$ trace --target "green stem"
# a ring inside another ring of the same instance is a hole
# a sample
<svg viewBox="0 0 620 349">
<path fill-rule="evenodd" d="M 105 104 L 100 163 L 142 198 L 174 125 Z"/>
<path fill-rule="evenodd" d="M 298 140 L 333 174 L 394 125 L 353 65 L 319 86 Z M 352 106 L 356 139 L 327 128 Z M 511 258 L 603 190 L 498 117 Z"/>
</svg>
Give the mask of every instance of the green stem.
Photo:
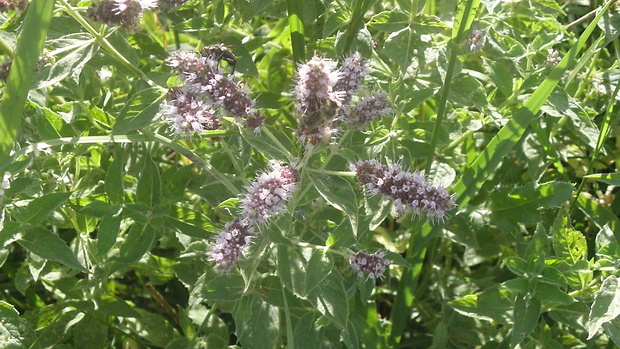
<svg viewBox="0 0 620 349">
<path fill-rule="evenodd" d="M 334 176 L 349 177 L 353 177 L 356 175 L 355 172 L 347 171 L 337 171 L 321 169 L 313 169 L 309 168 L 308 171 L 311 172 L 317 173 Z"/>
</svg>

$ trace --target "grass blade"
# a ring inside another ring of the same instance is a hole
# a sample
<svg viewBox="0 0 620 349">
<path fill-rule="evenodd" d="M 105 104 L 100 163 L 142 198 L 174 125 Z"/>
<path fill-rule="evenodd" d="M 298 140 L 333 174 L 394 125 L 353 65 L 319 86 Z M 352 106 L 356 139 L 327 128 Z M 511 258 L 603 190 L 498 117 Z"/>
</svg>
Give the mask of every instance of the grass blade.
<svg viewBox="0 0 620 349">
<path fill-rule="evenodd" d="M 23 29 L 17 40 L 16 52 L 0 104 L 0 163 L 7 159 L 12 148 L 22 117 L 22 113 L 39 57 L 44 45 L 54 6 L 54 1 L 46 0 L 32 0 L 28 7 L 23 25 Z"/>
</svg>

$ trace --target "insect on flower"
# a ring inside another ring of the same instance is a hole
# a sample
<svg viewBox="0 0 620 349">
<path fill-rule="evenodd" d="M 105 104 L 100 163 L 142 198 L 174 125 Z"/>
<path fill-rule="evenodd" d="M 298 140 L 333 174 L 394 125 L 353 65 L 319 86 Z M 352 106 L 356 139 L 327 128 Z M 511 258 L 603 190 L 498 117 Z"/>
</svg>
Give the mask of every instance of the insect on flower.
<svg viewBox="0 0 620 349">
<path fill-rule="evenodd" d="M 341 106 L 341 104 L 338 100 L 330 98 L 326 103 L 320 105 L 318 109 L 313 112 L 309 113 L 305 113 L 300 117 L 300 121 L 303 126 L 309 131 L 314 130 L 322 126 L 326 126 L 330 124 L 334 119 L 337 113 Z"/>
<path fill-rule="evenodd" d="M 216 44 L 203 47 L 200 54 L 204 57 L 210 58 L 218 62 L 224 61 L 232 68 L 231 74 L 234 73 L 237 61 L 236 57 L 230 49 L 226 45 L 222 44 Z"/>
</svg>

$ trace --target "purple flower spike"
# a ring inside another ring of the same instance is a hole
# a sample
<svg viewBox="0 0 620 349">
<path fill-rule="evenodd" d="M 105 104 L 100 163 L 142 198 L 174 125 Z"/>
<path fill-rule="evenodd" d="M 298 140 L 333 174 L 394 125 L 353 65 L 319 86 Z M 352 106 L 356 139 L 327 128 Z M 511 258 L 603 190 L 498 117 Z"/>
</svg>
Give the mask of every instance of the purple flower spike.
<svg viewBox="0 0 620 349">
<path fill-rule="evenodd" d="M 226 224 L 224 229 L 216 239 L 211 248 L 211 256 L 210 260 L 213 261 L 218 269 L 223 272 L 229 272 L 236 263 L 239 258 L 245 251 L 255 233 L 252 227 L 244 223 L 238 218 Z"/>
<path fill-rule="evenodd" d="M 383 252 L 378 252 L 373 254 L 369 254 L 362 252 L 358 252 L 350 257 L 350 264 L 352 268 L 358 272 L 359 277 L 364 277 L 365 275 L 367 279 L 373 279 L 380 278 L 383 274 L 385 272 L 385 268 L 391 264 L 391 261 L 385 258 L 384 259 L 385 253 Z"/>
<path fill-rule="evenodd" d="M 355 129 L 361 129 L 366 124 L 378 117 L 389 114 L 391 111 L 387 97 L 387 94 L 383 93 L 376 93 L 371 96 L 365 97 L 358 102 L 348 116 L 346 123 L 351 127 Z"/>
<path fill-rule="evenodd" d="M 297 170 L 290 166 L 282 166 L 274 163 L 272 171 L 263 173 L 247 188 L 248 193 L 241 201 L 241 216 L 250 224 L 265 222 L 267 218 L 276 214 L 284 210 L 286 202 L 291 198 L 297 183 L 301 180 Z"/>
<path fill-rule="evenodd" d="M 424 214 L 430 219 L 434 221 L 441 221 L 445 219 L 449 211 L 455 207 L 455 198 L 446 192 L 444 188 L 434 186 L 426 182 L 424 178 L 418 174 L 406 172 L 401 170 L 399 165 L 385 166 L 374 160 L 368 161 L 359 161 L 355 168 L 357 177 L 360 181 L 372 195 L 380 194 L 385 197 L 392 199 L 398 213 L 401 214 L 409 211 L 416 215 L 420 215 Z"/>
<path fill-rule="evenodd" d="M 93 2 L 86 13 L 93 19 L 109 25 L 119 25 L 129 29 L 135 30 L 138 26 L 144 9 L 150 9 L 155 8 L 157 4 L 157 0 L 104 0 L 97 2 Z"/>
<path fill-rule="evenodd" d="M 248 116 L 253 111 L 254 101 L 248 97 L 246 90 L 242 89 L 231 79 L 220 74 L 217 74 L 204 86 L 206 90 L 217 103 L 222 105 L 225 110 L 234 117 L 240 118 Z"/>
<path fill-rule="evenodd" d="M 334 90 L 334 86 L 341 75 L 334 68 L 334 61 L 323 59 L 315 56 L 311 60 L 304 64 L 299 66 L 298 72 L 297 85 L 295 89 L 296 100 L 296 104 L 299 114 L 299 125 L 298 134 L 301 140 L 309 143 L 315 145 L 329 136 L 332 122 L 340 110 L 344 92 Z"/>
<path fill-rule="evenodd" d="M 0 12 L 7 12 L 11 11 L 16 10 L 24 11 L 27 3 L 26 0 L 0 0 Z"/>
<path fill-rule="evenodd" d="M 346 58 L 340 70 L 341 74 L 339 79 L 335 85 L 334 90 L 346 92 L 345 93 L 342 105 L 347 105 L 351 102 L 352 98 L 355 94 L 363 89 L 362 83 L 368 72 L 366 65 L 366 61 L 359 52 L 355 52 L 351 57 Z"/>
<path fill-rule="evenodd" d="M 229 77 L 223 74 L 218 62 L 208 56 L 201 56 L 195 53 L 190 53 L 178 51 L 170 56 L 167 60 L 168 65 L 178 72 L 182 74 L 182 79 L 190 89 L 196 93 L 203 94 L 210 96 L 216 104 L 222 106 L 227 113 L 235 117 L 240 118 L 246 117 L 254 113 L 254 101 L 248 95 L 246 90 L 241 88 L 236 82 Z"/>
</svg>

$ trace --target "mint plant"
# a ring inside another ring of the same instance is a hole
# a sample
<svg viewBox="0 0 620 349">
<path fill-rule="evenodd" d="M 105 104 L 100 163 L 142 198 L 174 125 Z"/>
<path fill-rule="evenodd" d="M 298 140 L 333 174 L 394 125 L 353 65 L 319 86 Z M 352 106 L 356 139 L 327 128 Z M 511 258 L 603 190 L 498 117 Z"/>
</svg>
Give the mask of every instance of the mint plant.
<svg viewBox="0 0 620 349">
<path fill-rule="evenodd" d="M 352 1 L 60 0 L 0 1 L 0 174 L 0 283 L 0 343 L 7 348 L 591 348 L 620 346 L 617 299 L 620 220 L 618 216 L 616 150 L 618 83 L 618 5 L 613 1 L 574 2 L 570 1 Z"/>
</svg>

